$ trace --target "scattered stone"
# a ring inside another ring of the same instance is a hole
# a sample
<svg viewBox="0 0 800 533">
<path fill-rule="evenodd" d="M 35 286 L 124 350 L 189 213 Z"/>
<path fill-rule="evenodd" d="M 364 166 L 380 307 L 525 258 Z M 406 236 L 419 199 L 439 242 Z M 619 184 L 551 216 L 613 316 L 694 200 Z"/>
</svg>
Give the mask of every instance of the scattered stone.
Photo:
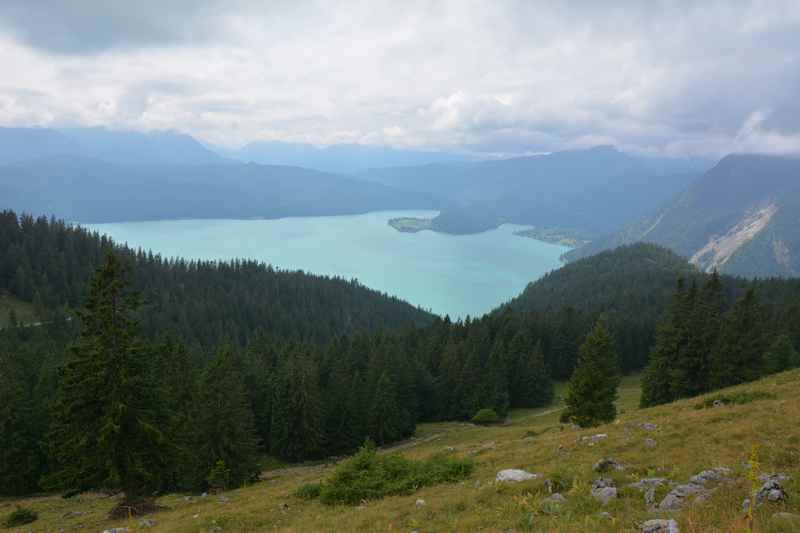
<svg viewBox="0 0 800 533">
<path fill-rule="evenodd" d="M 605 439 L 608 437 L 607 434 L 597 434 L 592 436 L 584 436 L 580 438 L 580 442 L 588 443 L 588 444 L 592 445 L 595 443 Z"/>
<path fill-rule="evenodd" d="M 657 487 L 667 483 L 668 481 L 664 478 L 644 478 L 637 482 L 628 485 L 628 487 L 643 491 L 645 500 L 647 506 L 651 507 L 655 505 L 655 494 Z"/>
<path fill-rule="evenodd" d="M 193 515 L 194 520 L 195 519 L 199 518 L 200 515 L 198 514 L 194 514 L 196 515 Z"/>
<path fill-rule="evenodd" d="M 230 498 L 224 495 L 220 495 L 218 499 L 219 503 L 225 504 L 226 503 L 230 502 Z"/>
<path fill-rule="evenodd" d="M 223 531 L 222 527 L 218 526 L 219 525 L 215 525 L 209 528 L 210 533 L 211 532 L 216 533 Z"/>
<path fill-rule="evenodd" d="M 714 408 L 723 407 L 725 406 L 725 403 L 721 400 L 717 399 L 719 400 L 715 400 L 712 405 Z"/>
<path fill-rule="evenodd" d="M 446 446 L 444 449 L 445 451 L 449 453 L 453 453 L 455 450 L 456 449 L 452 446 Z"/>
<path fill-rule="evenodd" d="M 279 509 L 284 512 L 289 510 L 289 506 L 287 502 L 286 504 L 285 502 L 279 505 Z"/>
<path fill-rule="evenodd" d="M 610 513 L 604 511 L 604 512 L 599 513 L 599 517 L 605 519 L 611 519 L 612 517 Z"/>
<path fill-rule="evenodd" d="M 690 478 L 690 483 L 697 485 L 703 486 L 707 483 L 712 481 L 716 482 L 724 478 L 730 477 L 732 473 L 731 469 L 724 467 L 719 467 L 713 469 L 701 471 L 701 472 Z"/>
<path fill-rule="evenodd" d="M 548 493 L 551 494 L 557 492 L 558 488 L 556 482 L 550 479 L 546 479 L 544 483 L 544 486 Z"/>
<path fill-rule="evenodd" d="M 652 519 L 643 523 L 641 527 L 641 533 L 679 533 L 678 523 L 673 519 Z"/>
<path fill-rule="evenodd" d="M 423 499 L 417 499 L 415 503 L 415 505 L 417 508 L 421 508 L 425 506 L 426 505 L 426 501 Z"/>
<path fill-rule="evenodd" d="M 496 481 L 501 482 L 520 482 L 538 478 L 540 475 L 517 469 L 506 469 L 497 473 Z"/>
<path fill-rule="evenodd" d="M 201 495 L 202 498 L 206 498 L 208 495 L 208 493 L 207 492 L 203 492 Z"/>
<path fill-rule="evenodd" d="M 554 493 L 548 497 L 544 500 L 542 501 L 557 504 L 567 503 L 567 498 L 562 495 L 559 493 Z"/>
<path fill-rule="evenodd" d="M 183 501 L 190 502 L 193 500 L 192 496 L 185 496 Z"/>
<path fill-rule="evenodd" d="M 676 510 L 681 509 L 687 498 L 692 495 L 696 495 L 705 492 L 705 490 L 702 486 L 690 483 L 683 485 L 678 485 L 666 495 L 664 499 L 659 503 L 658 508 L 664 510 Z"/>
<path fill-rule="evenodd" d="M 652 449 L 656 448 L 657 446 L 657 441 L 653 439 L 648 437 L 649 438 L 645 438 L 644 443 L 645 448 Z"/>
<path fill-rule="evenodd" d="M 624 470 L 624 466 L 609 458 L 604 458 L 595 463 L 593 470 L 599 473 L 604 473 L 613 470 L 620 471 Z"/>
<path fill-rule="evenodd" d="M 751 504 L 751 499 L 749 498 L 745 498 L 742 503 L 742 514 L 746 515 L 749 513 Z"/>
<path fill-rule="evenodd" d="M 769 478 L 756 493 L 756 500 L 759 505 L 765 501 L 773 503 L 785 502 L 787 500 L 788 496 L 781 483 L 774 478 Z"/>
<path fill-rule="evenodd" d="M 78 511 L 70 511 L 61 516 L 66 519 L 68 519 L 75 518 L 83 516 L 87 514 L 86 512 Z"/>
<path fill-rule="evenodd" d="M 474 487 L 477 488 L 479 488 L 481 485 L 481 481 L 477 479 L 476 479 L 474 483 Z"/>
<path fill-rule="evenodd" d="M 608 505 L 612 500 L 617 498 L 617 490 L 612 480 L 605 478 L 598 478 L 592 483 L 591 493 L 593 497 L 603 505 Z"/>
<path fill-rule="evenodd" d="M 659 428 L 656 424 L 648 422 L 643 423 L 639 425 L 643 430 L 648 431 L 655 431 Z"/>
<path fill-rule="evenodd" d="M 104 531 L 103 533 L 126 533 L 130 530 L 126 527 L 114 527 L 116 528 L 111 528 Z"/>
<path fill-rule="evenodd" d="M 153 519 L 148 518 L 144 518 L 139 521 L 139 524 L 140 528 L 150 528 L 154 527 L 157 523 L 157 521 Z"/>
<path fill-rule="evenodd" d="M 792 476 L 782 473 L 778 473 L 776 474 L 763 474 L 759 476 L 759 480 L 763 483 L 770 481 L 776 481 L 780 483 L 786 481 L 790 481 Z"/>
</svg>

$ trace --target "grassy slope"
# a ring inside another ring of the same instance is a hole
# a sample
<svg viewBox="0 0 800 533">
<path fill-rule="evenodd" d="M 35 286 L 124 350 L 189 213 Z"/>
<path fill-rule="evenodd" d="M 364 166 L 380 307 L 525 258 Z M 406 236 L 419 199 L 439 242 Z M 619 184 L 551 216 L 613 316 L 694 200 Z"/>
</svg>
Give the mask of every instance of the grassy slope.
<svg viewBox="0 0 800 533">
<path fill-rule="evenodd" d="M 0 329 L 8 326 L 9 312 L 13 309 L 20 323 L 31 323 L 36 321 L 33 305 L 29 303 L 19 300 L 11 296 L 0 295 Z"/>
<path fill-rule="evenodd" d="M 393 497 L 357 508 L 325 506 L 317 502 L 304 502 L 291 495 L 301 483 L 319 480 L 330 472 L 330 465 L 306 466 L 267 472 L 263 483 L 228 493 L 229 503 L 221 503 L 213 496 L 185 501 L 183 496 L 171 495 L 159 501 L 172 509 L 154 516 L 158 523 L 154 531 L 173 532 L 208 532 L 215 524 L 227 531 L 418 531 L 425 533 L 436 531 L 638 531 L 639 522 L 657 516 L 647 512 L 642 495 L 622 491 L 622 498 L 603 510 L 589 495 L 589 485 L 596 476 L 591 467 L 601 457 L 611 457 L 631 467 L 614 475 L 619 485 L 656 474 L 681 482 L 702 469 L 723 465 L 737 470 L 736 483 L 720 487 L 707 504 L 696 504 L 675 515 L 684 533 L 748 531 L 739 509 L 750 485 L 743 473 L 742 462 L 748 459 L 753 445 L 760 445 L 761 473 L 784 472 L 794 476 L 786 486 L 791 498 L 787 507 L 764 507 L 757 514 L 754 532 L 784 532 L 769 521 L 776 511 L 800 512 L 800 377 L 800 369 L 736 389 L 766 391 L 776 396 L 739 406 L 695 410 L 698 398 L 647 410 L 637 410 L 638 382 L 634 377 L 624 380 L 618 404 L 623 413 L 615 423 L 589 430 L 560 429 L 558 405 L 545 409 L 514 412 L 509 425 L 484 428 L 455 423 L 422 424 L 414 441 L 399 449 L 409 457 L 423 458 L 453 445 L 456 455 L 472 454 L 477 462 L 476 473 L 465 483 L 426 488 L 411 496 Z M 49 496 L 19 501 L 41 513 L 33 531 L 71 530 L 81 523 L 86 531 L 100 531 L 113 525 L 139 529 L 138 521 L 112 523 L 103 518 L 115 500 L 89 495 L 70 500 Z M 538 513 L 543 481 L 539 480 L 512 485 L 498 485 L 492 482 L 497 471 L 506 468 L 522 468 L 538 473 L 576 479 L 572 490 L 565 493 L 569 502 L 556 514 Z M 577 442 L 579 436 L 607 433 L 609 438 L 592 447 Z M 656 423 L 659 429 L 648 433 L 638 426 L 644 421 Z M 0 502 L 0 516 L 9 513 L 15 502 Z M 642 444 L 646 437 L 657 439 L 658 447 L 649 450 Z M 78 511 L 88 514 L 65 519 L 65 513 Z M 610 520 L 598 516 L 605 509 L 614 517 Z M 427 501 L 423 508 L 414 506 L 418 497 Z"/>
</svg>

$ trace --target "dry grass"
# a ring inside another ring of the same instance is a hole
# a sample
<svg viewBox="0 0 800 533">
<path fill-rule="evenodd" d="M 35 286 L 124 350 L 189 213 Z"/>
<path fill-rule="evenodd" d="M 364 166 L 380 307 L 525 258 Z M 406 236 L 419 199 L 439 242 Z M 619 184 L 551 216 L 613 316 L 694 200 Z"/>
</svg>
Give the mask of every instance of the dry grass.
<svg viewBox="0 0 800 533">
<path fill-rule="evenodd" d="M 740 506 L 750 487 L 743 467 L 754 445 L 758 445 L 762 473 L 783 472 L 794 476 L 787 486 L 791 499 L 787 506 L 764 507 L 756 513 L 752 531 L 774 533 L 786 530 L 770 522 L 772 514 L 779 511 L 800 512 L 800 371 L 792 371 L 735 389 L 767 392 L 775 396 L 742 405 L 696 410 L 697 398 L 647 410 L 638 410 L 638 380 L 625 379 L 619 404 L 623 413 L 617 422 L 587 431 L 560 426 L 558 405 L 547 409 L 515 412 L 506 426 L 482 427 L 453 423 L 420 425 L 416 440 L 399 451 L 410 458 L 424 458 L 453 446 L 457 455 L 474 457 L 478 467 L 467 482 L 425 488 L 410 496 L 391 497 L 359 507 L 329 507 L 315 501 L 304 501 L 291 495 L 301 484 L 320 480 L 330 474 L 330 464 L 269 471 L 261 483 L 226 494 L 231 500 L 223 504 L 214 496 L 186 501 L 182 495 L 169 495 L 158 502 L 172 509 L 153 516 L 157 532 L 208 532 L 216 526 L 227 532 L 282 531 L 287 532 L 413 531 L 484 531 L 488 532 L 525 531 L 575 532 L 638 531 L 640 522 L 657 516 L 647 512 L 642 495 L 623 489 L 620 499 L 604 509 L 589 496 L 593 464 L 602 457 L 612 457 L 630 468 L 613 474 L 619 486 L 645 476 L 657 475 L 684 482 L 699 470 L 723 465 L 735 469 L 738 479 L 732 484 L 720 486 L 708 503 L 693 505 L 674 515 L 684 533 L 749 532 Z M 100 531 L 116 525 L 139 529 L 138 521 L 112 523 L 104 517 L 116 500 L 89 495 L 66 501 L 51 495 L 17 502 L 38 512 L 40 521 L 16 531 Z M 564 492 L 569 501 L 558 510 L 543 505 L 543 482 L 538 480 L 512 485 L 498 485 L 493 482 L 497 470 L 518 467 L 562 480 L 573 487 Z M 609 436 L 592 447 L 578 442 L 579 437 L 605 432 Z M 0 502 L 0 516 L 12 511 L 14 502 Z M 639 426 L 644 422 L 656 423 L 659 429 L 648 433 Z M 659 442 L 655 449 L 646 448 L 642 442 L 649 436 Z M 414 503 L 419 497 L 427 503 L 419 509 Z M 600 517 L 602 510 L 611 513 L 611 519 Z M 69 517 L 65 514 L 78 511 L 87 514 Z"/>
</svg>

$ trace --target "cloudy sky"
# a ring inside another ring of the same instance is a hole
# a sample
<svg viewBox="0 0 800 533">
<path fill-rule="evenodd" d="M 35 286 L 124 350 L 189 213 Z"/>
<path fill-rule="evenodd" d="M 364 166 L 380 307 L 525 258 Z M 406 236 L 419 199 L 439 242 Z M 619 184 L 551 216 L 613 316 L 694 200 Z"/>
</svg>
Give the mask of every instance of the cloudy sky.
<svg viewBox="0 0 800 533">
<path fill-rule="evenodd" d="M 716 155 L 736 151 L 800 152 L 800 3 L 796 1 L 521 1 L 356 1 L 154 0 L 1 0 L 0 7 L 0 126 L 100 125 L 138 130 L 171 129 L 186 132 L 210 143 L 235 146 L 258 138 L 330 144 L 348 142 L 496 154 L 531 153 L 606 143 L 643 153 Z"/>
</svg>

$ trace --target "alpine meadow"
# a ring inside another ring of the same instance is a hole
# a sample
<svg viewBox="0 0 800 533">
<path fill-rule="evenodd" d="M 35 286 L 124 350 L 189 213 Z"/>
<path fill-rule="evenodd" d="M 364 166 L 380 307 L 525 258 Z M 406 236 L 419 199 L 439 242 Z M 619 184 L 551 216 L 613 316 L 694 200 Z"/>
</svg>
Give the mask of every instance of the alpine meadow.
<svg viewBox="0 0 800 533">
<path fill-rule="evenodd" d="M 800 533 L 800 148 L 799 5 L 793 0 L 704 2 L 459 1 L 270 3 L 259 0 L 140 2 L 6 0 L 0 4 L 0 62 L 7 74 L 0 86 L 0 529 L 12 532 L 465 532 Z"/>
</svg>

